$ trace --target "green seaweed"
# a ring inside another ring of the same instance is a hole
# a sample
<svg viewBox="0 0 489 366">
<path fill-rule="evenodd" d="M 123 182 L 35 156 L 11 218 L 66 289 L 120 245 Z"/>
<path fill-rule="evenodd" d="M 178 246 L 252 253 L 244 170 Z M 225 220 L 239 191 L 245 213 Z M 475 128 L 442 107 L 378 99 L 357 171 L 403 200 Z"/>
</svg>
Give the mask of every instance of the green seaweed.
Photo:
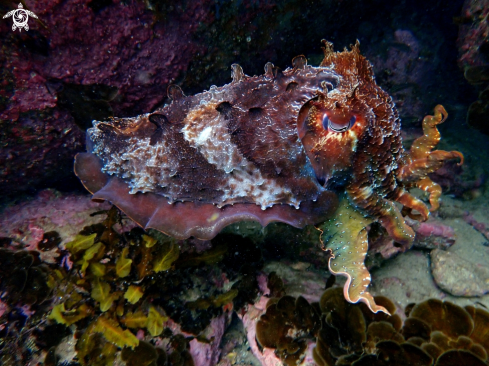
<svg viewBox="0 0 489 366">
<path fill-rule="evenodd" d="M 123 278 L 128 276 L 131 270 L 131 268 L 132 260 L 127 258 L 128 253 L 129 249 L 130 248 L 126 247 L 123 250 L 116 263 L 116 273 L 118 277 Z"/>
<path fill-rule="evenodd" d="M 62 324 L 69 326 L 79 321 L 80 320 L 85 318 L 92 314 L 92 310 L 87 304 L 83 304 L 76 308 L 68 311 L 65 307 L 65 303 L 60 303 L 62 304 L 55 305 L 47 319 L 54 319 L 57 323 Z"/>
<path fill-rule="evenodd" d="M 157 336 L 161 334 L 163 330 L 163 323 L 169 319 L 165 316 L 162 316 L 154 306 L 151 306 L 149 310 L 149 314 L 148 315 L 146 328 L 147 328 L 149 332 L 153 337 Z"/>
<path fill-rule="evenodd" d="M 128 288 L 124 295 L 124 298 L 131 304 L 135 304 L 140 300 L 144 293 L 141 287 L 132 285 L 128 287 Z"/>
<path fill-rule="evenodd" d="M 91 293 L 91 297 L 100 303 L 100 311 L 105 312 L 111 308 L 114 301 L 119 297 L 117 293 L 111 293 L 109 284 L 102 281 L 97 277 L 92 281 L 93 285 Z"/>
<path fill-rule="evenodd" d="M 127 327 L 133 329 L 141 329 L 146 327 L 148 320 L 148 316 L 145 314 L 140 310 L 139 310 L 135 312 L 134 313 L 130 312 L 126 314 L 123 318 L 120 319 L 121 323 L 125 325 Z"/>
</svg>

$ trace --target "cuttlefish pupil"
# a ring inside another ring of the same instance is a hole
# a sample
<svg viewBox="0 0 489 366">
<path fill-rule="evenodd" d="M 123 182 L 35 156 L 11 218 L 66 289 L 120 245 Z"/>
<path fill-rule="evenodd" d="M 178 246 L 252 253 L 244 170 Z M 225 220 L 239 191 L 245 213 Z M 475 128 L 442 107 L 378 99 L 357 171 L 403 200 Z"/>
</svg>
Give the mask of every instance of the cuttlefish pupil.
<svg viewBox="0 0 489 366">
<path fill-rule="evenodd" d="M 356 121 L 356 117 L 354 116 L 349 117 L 341 116 L 329 116 L 326 112 L 323 117 L 322 124 L 324 129 L 327 130 L 338 133 L 342 133 L 347 131 L 352 128 Z"/>
</svg>

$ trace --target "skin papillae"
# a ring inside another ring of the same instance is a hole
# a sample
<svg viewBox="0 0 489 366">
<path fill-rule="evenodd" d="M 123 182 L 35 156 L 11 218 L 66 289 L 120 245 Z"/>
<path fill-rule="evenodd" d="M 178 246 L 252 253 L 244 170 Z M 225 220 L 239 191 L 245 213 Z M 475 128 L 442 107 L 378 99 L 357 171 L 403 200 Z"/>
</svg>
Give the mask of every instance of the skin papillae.
<svg viewBox="0 0 489 366">
<path fill-rule="evenodd" d="M 403 204 L 405 215 L 425 220 L 430 212 L 424 203 L 408 193 L 408 188 L 417 187 L 429 192 L 432 211 L 437 208 L 441 189 L 427 177 L 448 159 L 463 158 L 459 152 L 433 151 L 440 138 L 436 125 L 446 120 L 446 113 L 442 106 L 436 106 L 434 116 L 427 116 L 423 123 L 424 135 L 415 141 L 409 153 L 403 150 L 398 113 L 390 96 L 376 84 L 370 63 L 360 54 L 358 42 L 350 51 L 334 52 L 331 44 L 325 41 L 325 58 L 319 67 L 308 66 L 304 55 L 293 58 L 292 67 L 282 71 L 267 62 L 264 75 L 247 76 L 238 65 L 232 65 L 232 83 L 191 96 L 185 96 L 179 87 L 173 86 L 168 90 L 172 103 L 154 112 L 131 118 L 117 118 L 94 122 L 94 127 L 87 130 L 87 153 L 77 154 L 74 171 L 96 200 L 109 200 L 143 228 L 154 228 L 179 239 L 189 238 L 212 239 L 225 226 L 242 220 L 256 220 L 264 226 L 273 221 L 283 222 L 294 226 L 319 225 L 331 256 L 329 267 L 332 273 L 347 276 L 344 294 L 349 302 L 364 302 L 375 312 L 388 310 L 377 305 L 366 289 L 372 279 L 363 262 L 368 249 L 367 228 L 374 220 L 382 224 L 393 239 L 407 249 L 415 236 L 394 201 Z"/>
<path fill-rule="evenodd" d="M 331 43 L 325 42 L 324 52 L 326 56 L 320 66 L 331 68 L 341 77 L 338 88 L 318 96 L 308 107 L 307 118 L 299 122 L 299 134 L 318 176 L 331 184 L 343 172 L 347 177 L 344 182 L 345 194 L 334 217 L 320 227 L 327 241 L 325 249 L 331 253 L 329 265 L 330 271 L 334 274 L 347 276 L 347 281 L 344 288 L 345 298 L 352 303 L 365 302 L 373 312 L 388 312 L 385 308 L 377 305 L 366 289 L 372 279 L 364 264 L 367 248 L 367 226 L 374 221 L 379 222 L 387 231 L 391 237 L 406 250 L 414 240 L 414 232 L 406 223 L 400 211 L 393 203 L 397 202 L 404 206 L 403 210 L 407 215 L 420 220 L 427 220 L 430 211 L 438 209 L 441 188 L 429 178 L 428 174 L 438 170 L 448 159 L 459 159 L 463 164 L 463 155 L 456 151 L 432 151 L 441 138 L 436 126 L 446 119 L 447 113 L 441 105 L 436 106 L 434 115 L 425 117 L 423 123 L 424 135 L 415 140 L 409 152 L 403 151 L 398 113 L 390 96 L 375 83 L 371 64 L 359 53 L 359 44 L 352 46 L 350 51 L 334 52 Z M 407 190 L 413 187 L 417 187 L 429 193 L 431 210 L 419 199 L 411 195 Z M 328 159 L 329 155 L 337 157 L 333 163 Z"/>
</svg>

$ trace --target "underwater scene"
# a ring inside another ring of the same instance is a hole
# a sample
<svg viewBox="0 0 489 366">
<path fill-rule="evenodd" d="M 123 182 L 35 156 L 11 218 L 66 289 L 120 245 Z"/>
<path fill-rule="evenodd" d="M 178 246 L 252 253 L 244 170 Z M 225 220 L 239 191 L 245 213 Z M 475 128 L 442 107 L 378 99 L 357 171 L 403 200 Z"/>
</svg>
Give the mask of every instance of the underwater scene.
<svg viewBox="0 0 489 366">
<path fill-rule="evenodd" d="M 14 0 L 0 1 L 0 366 L 261 366 L 438 366 L 489 365 L 489 0 Z"/>
</svg>

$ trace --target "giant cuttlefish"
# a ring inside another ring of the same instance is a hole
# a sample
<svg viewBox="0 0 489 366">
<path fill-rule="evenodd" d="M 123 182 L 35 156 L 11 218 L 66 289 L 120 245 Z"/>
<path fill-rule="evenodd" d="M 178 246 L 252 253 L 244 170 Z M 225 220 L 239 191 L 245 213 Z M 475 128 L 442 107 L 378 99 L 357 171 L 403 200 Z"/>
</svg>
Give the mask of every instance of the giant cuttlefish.
<svg viewBox="0 0 489 366">
<path fill-rule="evenodd" d="M 423 123 L 424 135 L 416 140 L 408 152 L 403 150 L 398 113 L 390 96 L 376 84 L 371 64 L 360 54 L 358 41 L 349 51 L 334 52 L 331 43 L 324 42 L 324 59 L 318 67 L 309 66 L 304 55 L 293 58 L 292 67 L 282 71 L 270 63 L 265 64 L 265 74 L 252 77 L 245 75 L 239 65 L 232 65 L 232 83 L 192 96 L 185 96 L 178 86 L 169 86 L 170 104 L 153 112 L 132 118 L 113 118 L 107 121 L 94 121 L 94 127 L 87 131 L 87 153 L 77 154 L 74 170 L 95 200 L 109 200 L 142 227 L 156 229 L 181 239 L 192 236 L 203 239 L 213 238 L 223 227 L 237 221 L 254 220 L 265 226 L 272 221 L 284 222 L 297 227 L 312 224 L 319 225 L 329 239 L 326 246 L 330 254 L 329 268 L 332 273 L 346 276 L 345 297 L 350 302 L 365 302 L 373 312 L 388 311 L 377 304 L 367 290 L 371 278 L 364 264 L 367 248 L 367 226 L 374 221 L 379 222 L 396 242 L 407 248 L 415 235 L 394 202 L 402 204 L 405 214 L 425 220 L 430 212 L 425 203 L 410 194 L 407 189 L 417 187 L 428 192 L 431 210 L 437 209 L 441 189 L 427 175 L 440 168 L 447 159 L 464 159 L 460 152 L 432 151 L 440 138 L 436 125 L 444 121 L 447 113 L 442 106 L 436 106 L 434 115 L 425 117 Z"/>
</svg>

